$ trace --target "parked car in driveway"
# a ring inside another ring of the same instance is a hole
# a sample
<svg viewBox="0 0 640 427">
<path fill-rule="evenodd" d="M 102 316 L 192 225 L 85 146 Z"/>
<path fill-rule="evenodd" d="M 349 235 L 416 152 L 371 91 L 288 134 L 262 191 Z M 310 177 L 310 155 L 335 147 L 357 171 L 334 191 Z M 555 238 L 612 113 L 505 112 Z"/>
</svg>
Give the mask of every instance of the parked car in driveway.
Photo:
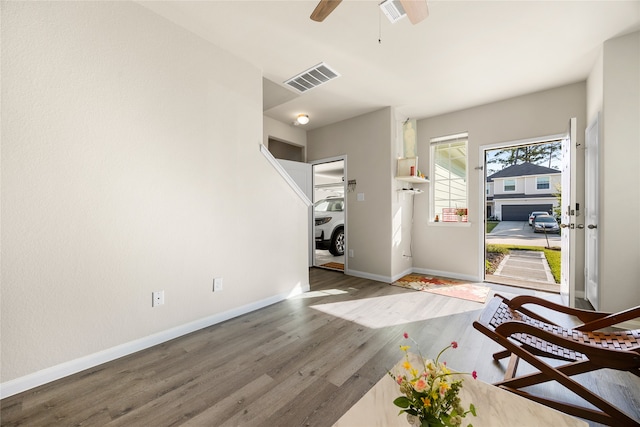
<svg viewBox="0 0 640 427">
<path fill-rule="evenodd" d="M 315 228 L 315 245 L 316 249 L 327 250 L 334 256 L 344 255 L 345 247 L 344 222 L 344 197 L 330 197 L 319 201 L 314 204 Z"/>
<path fill-rule="evenodd" d="M 542 215 L 549 215 L 549 213 L 545 211 L 535 211 L 529 214 L 529 226 L 532 226 L 537 216 Z"/>
<path fill-rule="evenodd" d="M 533 225 L 533 231 L 536 233 L 542 232 L 547 233 L 560 233 L 560 227 L 557 221 L 553 216 L 549 215 L 538 215 L 535 219 Z"/>
</svg>

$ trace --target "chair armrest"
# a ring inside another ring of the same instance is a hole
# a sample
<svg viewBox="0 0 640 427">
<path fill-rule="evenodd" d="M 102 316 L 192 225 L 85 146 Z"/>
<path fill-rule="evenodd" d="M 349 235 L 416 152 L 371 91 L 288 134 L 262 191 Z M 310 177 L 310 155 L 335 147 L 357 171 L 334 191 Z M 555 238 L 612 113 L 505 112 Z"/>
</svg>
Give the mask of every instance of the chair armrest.
<svg viewBox="0 0 640 427">
<path fill-rule="evenodd" d="M 583 354 L 593 363 L 600 366 L 624 370 L 632 368 L 636 369 L 640 368 L 640 346 L 629 350 L 619 350 L 612 348 L 604 348 L 578 342 L 549 332 L 520 321 L 508 321 L 495 328 L 496 334 L 508 338 L 515 334 L 520 333 L 532 336 L 567 349 L 573 350 Z M 536 347 L 529 344 L 527 344 L 532 347 Z"/>
<path fill-rule="evenodd" d="M 632 308 L 616 313 L 610 314 L 606 316 L 589 322 L 585 322 L 585 324 L 575 327 L 574 330 L 585 331 L 596 331 L 603 328 L 608 327 L 624 322 L 640 318 L 640 306 Z"/>
<path fill-rule="evenodd" d="M 576 317 L 585 324 L 604 318 L 611 315 L 611 313 L 599 312 L 588 310 L 578 309 L 564 306 L 538 297 L 527 295 L 521 295 L 513 298 L 508 302 L 508 306 L 513 309 L 521 312 L 531 317 L 544 322 L 552 324 L 557 324 L 521 306 L 525 304 L 532 304 L 544 307 L 549 309 L 555 311 L 574 316 Z"/>
</svg>

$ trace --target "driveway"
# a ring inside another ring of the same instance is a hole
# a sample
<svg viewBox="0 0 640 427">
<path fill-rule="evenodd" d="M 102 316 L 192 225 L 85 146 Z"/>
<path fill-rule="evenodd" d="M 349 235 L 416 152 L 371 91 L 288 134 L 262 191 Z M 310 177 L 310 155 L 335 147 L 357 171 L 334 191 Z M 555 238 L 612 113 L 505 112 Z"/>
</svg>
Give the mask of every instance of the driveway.
<svg viewBox="0 0 640 427">
<path fill-rule="evenodd" d="M 487 244 L 517 244 L 529 246 L 554 247 L 554 246 L 561 247 L 561 239 L 559 234 L 547 234 L 545 239 L 545 233 L 534 233 L 533 228 L 529 226 L 527 221 L 501 221 L 491 232 L 485 235 Z"/>
</svg>

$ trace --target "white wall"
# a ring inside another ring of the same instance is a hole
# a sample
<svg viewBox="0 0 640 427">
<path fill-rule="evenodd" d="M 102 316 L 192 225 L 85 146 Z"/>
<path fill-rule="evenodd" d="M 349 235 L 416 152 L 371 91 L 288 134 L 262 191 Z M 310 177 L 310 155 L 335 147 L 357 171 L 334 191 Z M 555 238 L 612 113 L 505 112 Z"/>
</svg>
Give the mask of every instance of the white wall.
<svg viewBox="0 0 640 427">
<path fill-rule="evenodd" d="M 479 156 L 479 147 L 491 144 L 504 143 L 558 134 L 567 132 L 569 120 L 572 116 L 578 119 L 578 143 L 584 144 L 586 93 L 585 83 L 581 82 L 557 88 L 418 121 L 418 153 L 421 164 L 429 164 L 429 139 L 464 132 L 469 132 L 469 224 L 434 224 L 429 222 L 429 197 L 416 198 L 416 207 L 414 221 L 414 250 L 413 267 L 418 271 L 441 273 L 454 277 L 480 280 L 483 269 L 482 262 L 484 254 L 480 252 L 484 210 L 483 194 L 479 189 L 484 178 L 484 172 L 474 169 L 484 163 Z M 584 194 L 583 151 L 578 152 L 578 195 Z M 578 239 L 577 250 L 582 253 L 584 245 L 584 235 Z M 583 271 L 583 260 L 579 260 L 576 271 Z M 575 284 L 578 289 L 583 289 L 583 282 Z M 584 203 L 583 197 L 579 196 L 579 203 Z M 499 189 L 493 188 L 497 195 Z"/>
<path fill-rule="evenodd" d="M 640 31 L 604 42 L 602 75 L 603 81 L 602 133 L 600 163 L 600 176 L 601 180 L 599 230 L 600 278 L 600 309 L 604 311 L 616 311 L 640 304 L 640 224 L 636 221 L 626 221 L 627 213 L 640 211 L 640 108 Z M 600 95 L 600 86 L 593 82 L 595 106 Z M 601 73 L 597 66 L 591 76 L 596 78 Z"/>
<path fill-rule="evenodd" d="M 347 155 L 347 180 L 357 180 L 355 191 L 346 193 L 347 211 L 347 248 L 354 251 L 354 257 L 348 259 L 348 268 L 347 273 L 386 281 L 391 278 L 391 262 L 392 174 L 391 164 L 392 154 L 392 108 L 386 108 L 331 125 L 309 131 L 307 135 L 307 145 L 308 161 Z M 357 201 L 357 193 L 363 193 L 364 201 Z"/>
<path fill-rule="evenodd" d="M 286 124 L 263 115 L 263 144 L 268 147 L 268 143 L 269 137 L 273 137 L 279 140 L 307 148 L 307 130 L 301 127 L 296 127 Z"/>
<path fill-rule="evenodd" d="M 3 394 L 83 367 L 279 299 L 308 286 L 306 207 L 260 154 L 259 145 L 263 137 L 261 71 L 141 7 L 130 2 L 2 2 L 2 65 L 1 336 L 2 390 Z M 166 305 L 151 308 L 151 291 L 165 290 Z M 212 278 L 224 277 L 224 291 L 212 293 Z M 286 205 L 291 209 L 273 211 L 262 207 Z"/>
</svg>

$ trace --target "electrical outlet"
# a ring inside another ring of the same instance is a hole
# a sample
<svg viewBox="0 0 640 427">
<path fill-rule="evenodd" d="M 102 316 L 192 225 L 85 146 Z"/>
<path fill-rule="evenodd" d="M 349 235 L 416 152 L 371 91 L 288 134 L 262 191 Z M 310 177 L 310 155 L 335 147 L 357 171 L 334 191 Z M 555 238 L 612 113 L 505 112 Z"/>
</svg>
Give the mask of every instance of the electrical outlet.
<svg viewBox="0 0 640 427">
<path fill-rule="evenodd" d="M 156 307 L 164 304 L 164 291 L 156 291 L 152 292 L 152 307 Z"/>
<path fill-rule="evenodd" d="M 215 292 L 224 290 L 223 289 L 223 278 L 221 277 L 217 277 L 219 278 L 214 278 L 213 285 L 213 291 Z"/>
</svg>

